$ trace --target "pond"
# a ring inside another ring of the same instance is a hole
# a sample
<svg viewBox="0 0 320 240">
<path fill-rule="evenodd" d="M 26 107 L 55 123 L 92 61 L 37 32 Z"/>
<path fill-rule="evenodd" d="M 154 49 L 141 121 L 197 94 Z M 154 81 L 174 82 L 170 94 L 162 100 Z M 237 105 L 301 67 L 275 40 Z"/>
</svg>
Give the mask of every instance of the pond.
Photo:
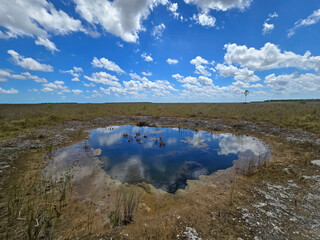
<svg viewBox="0 0 320 240">
<path fill-rule="evenodd" d="M 142 127 L 127 125 L 123 126 L 112 126 L 104 128 L 100 128 L 88 131 L 91 137 L 87 140 L 65 149 L 56 155 L 56 161 L 67 161 L 70 165 L 77 154 L 66 157 L 67 151 L 84 151 L 98 157 L 100 162 L 100 167 L 110 175 L 112 179 L 125 183 L 133 184 L 144 182 L 151 184 L 157 188 L 173 194 L 178 189 L 184 189 L 187 184 L 187 180 L 196 180 L 202 175 L 208 175 L 219 170 L 226 169 L 236 164 L 239 171 L 245 171 L 252 166 L 256 166 L 269 159 L 270 152 L 266 145 L 260 140 L 256 138 L 244 135 L 219 134 L 203 131 L 199 131 L 188 129 L 165 127 Z M 77 160 L 78 164 L 87 160 Z"/>
</svg>

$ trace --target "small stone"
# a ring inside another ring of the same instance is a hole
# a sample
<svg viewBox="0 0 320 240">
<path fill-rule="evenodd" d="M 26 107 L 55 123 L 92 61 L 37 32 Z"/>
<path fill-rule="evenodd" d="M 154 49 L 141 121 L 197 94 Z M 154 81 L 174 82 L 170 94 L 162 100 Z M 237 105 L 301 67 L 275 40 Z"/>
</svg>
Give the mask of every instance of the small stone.
<svg viewBox="0 0 320 240">
<path fill-rule="evenodd" d="M 317 166 L 320 167 L 320 160 L 315 160 L 311 161 L 312 164 Z"/>
</svg>

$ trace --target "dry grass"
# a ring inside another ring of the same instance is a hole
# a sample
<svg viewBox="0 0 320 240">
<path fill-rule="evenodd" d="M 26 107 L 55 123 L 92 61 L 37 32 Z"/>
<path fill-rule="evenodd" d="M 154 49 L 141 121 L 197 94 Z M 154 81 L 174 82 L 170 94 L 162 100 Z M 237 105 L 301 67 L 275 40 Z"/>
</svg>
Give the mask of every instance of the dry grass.
<svg viewBox="0 0 320 240">
<path fill-rule="evenodd" d="M 170 117 L 187 117 L 205 119 L 220 119 L 226 123 L 233 120 L 250 121 L 261 124 L 265 123 L 280 126 L 292 128 L 301 128 L 309 132 L 320 133 L 320 102 L 264 102 L 247 104 L 239 103 L 174 103 L 170 104 L 150 103 L 119 103 L 97 104 L 34 104 L 12 105 L 4 104 L 0 105 L 0 137 L 41 126 L 52 125 L 74 120 L 82 121 L 86 121 L 98 118 L 120 116 L 134 116 L 141 115 L 159 117 L 163 116 Z"/>
</svg>

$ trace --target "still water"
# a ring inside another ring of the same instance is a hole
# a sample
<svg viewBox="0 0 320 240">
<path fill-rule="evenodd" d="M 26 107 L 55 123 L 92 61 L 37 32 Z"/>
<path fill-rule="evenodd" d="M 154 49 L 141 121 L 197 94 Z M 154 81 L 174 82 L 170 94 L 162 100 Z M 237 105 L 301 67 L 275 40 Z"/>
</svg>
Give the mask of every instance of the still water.
<svg viewBox="0 0 320 240">
<path fill-rule="evenodd" d="M 257 165 L 269 158 L 270 152 L 263 142 L 256 138 L 248 136 L 241 136 L 229 134 L 219 134 L 202 131 L 197 131 L 189 129 L 156 127 L 140 127 L 128 125 L 124 126 L 114 126 L 90 130 L 90 139 L 85 142 L 85 148 L 90 150 L 99 158 L 102 163 L 102 168 L 114 179 L 132 184 L 143 182 L 149 183 L 165 191 L 172 193 L 178 189 L 185 188 L 187 184 L 187 180 L 194 179 L 198 179 L 200 175 L 207 175 L 219 170 L 228 168 L 237 163 L 240 168 L 244 168 L 251 164 Z"/>
</svg>

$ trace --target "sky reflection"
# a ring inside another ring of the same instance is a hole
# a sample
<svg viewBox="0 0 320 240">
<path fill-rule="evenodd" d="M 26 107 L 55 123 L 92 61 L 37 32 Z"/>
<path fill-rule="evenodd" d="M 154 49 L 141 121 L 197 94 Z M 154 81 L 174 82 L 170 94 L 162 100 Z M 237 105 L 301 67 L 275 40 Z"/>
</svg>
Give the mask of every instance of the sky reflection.
<svg viewBox="0 0 320 240">
<path fill-rule="evenodd" d="M 269 152 L 268 148 L 257 138 L 246 136 L 238 136 L 230 134 L 216 134 L 203 131 L 197 131 L 188 129 L 149 127 L 128 126 L 113 126 L 105 128 L 100 128 L 90 131 L 91 137 L 87 143 L 90 149 L 101 149 L 101 155 L 98 156 L 103 164 L 103 169 L 114 179 L 124 182 L 132 183 L 145 182 L 150 183 L 157 187 L 169 192 L 175 192 L 177 189 L 186 187 L 186 181 L 190 179 L 198 179 L 200 175 L 207 175 L 219 170 L 228 168 L 232 166 L 235 160 L 248 158 L 260 160 L 268 156 Z"/>
</svg>

